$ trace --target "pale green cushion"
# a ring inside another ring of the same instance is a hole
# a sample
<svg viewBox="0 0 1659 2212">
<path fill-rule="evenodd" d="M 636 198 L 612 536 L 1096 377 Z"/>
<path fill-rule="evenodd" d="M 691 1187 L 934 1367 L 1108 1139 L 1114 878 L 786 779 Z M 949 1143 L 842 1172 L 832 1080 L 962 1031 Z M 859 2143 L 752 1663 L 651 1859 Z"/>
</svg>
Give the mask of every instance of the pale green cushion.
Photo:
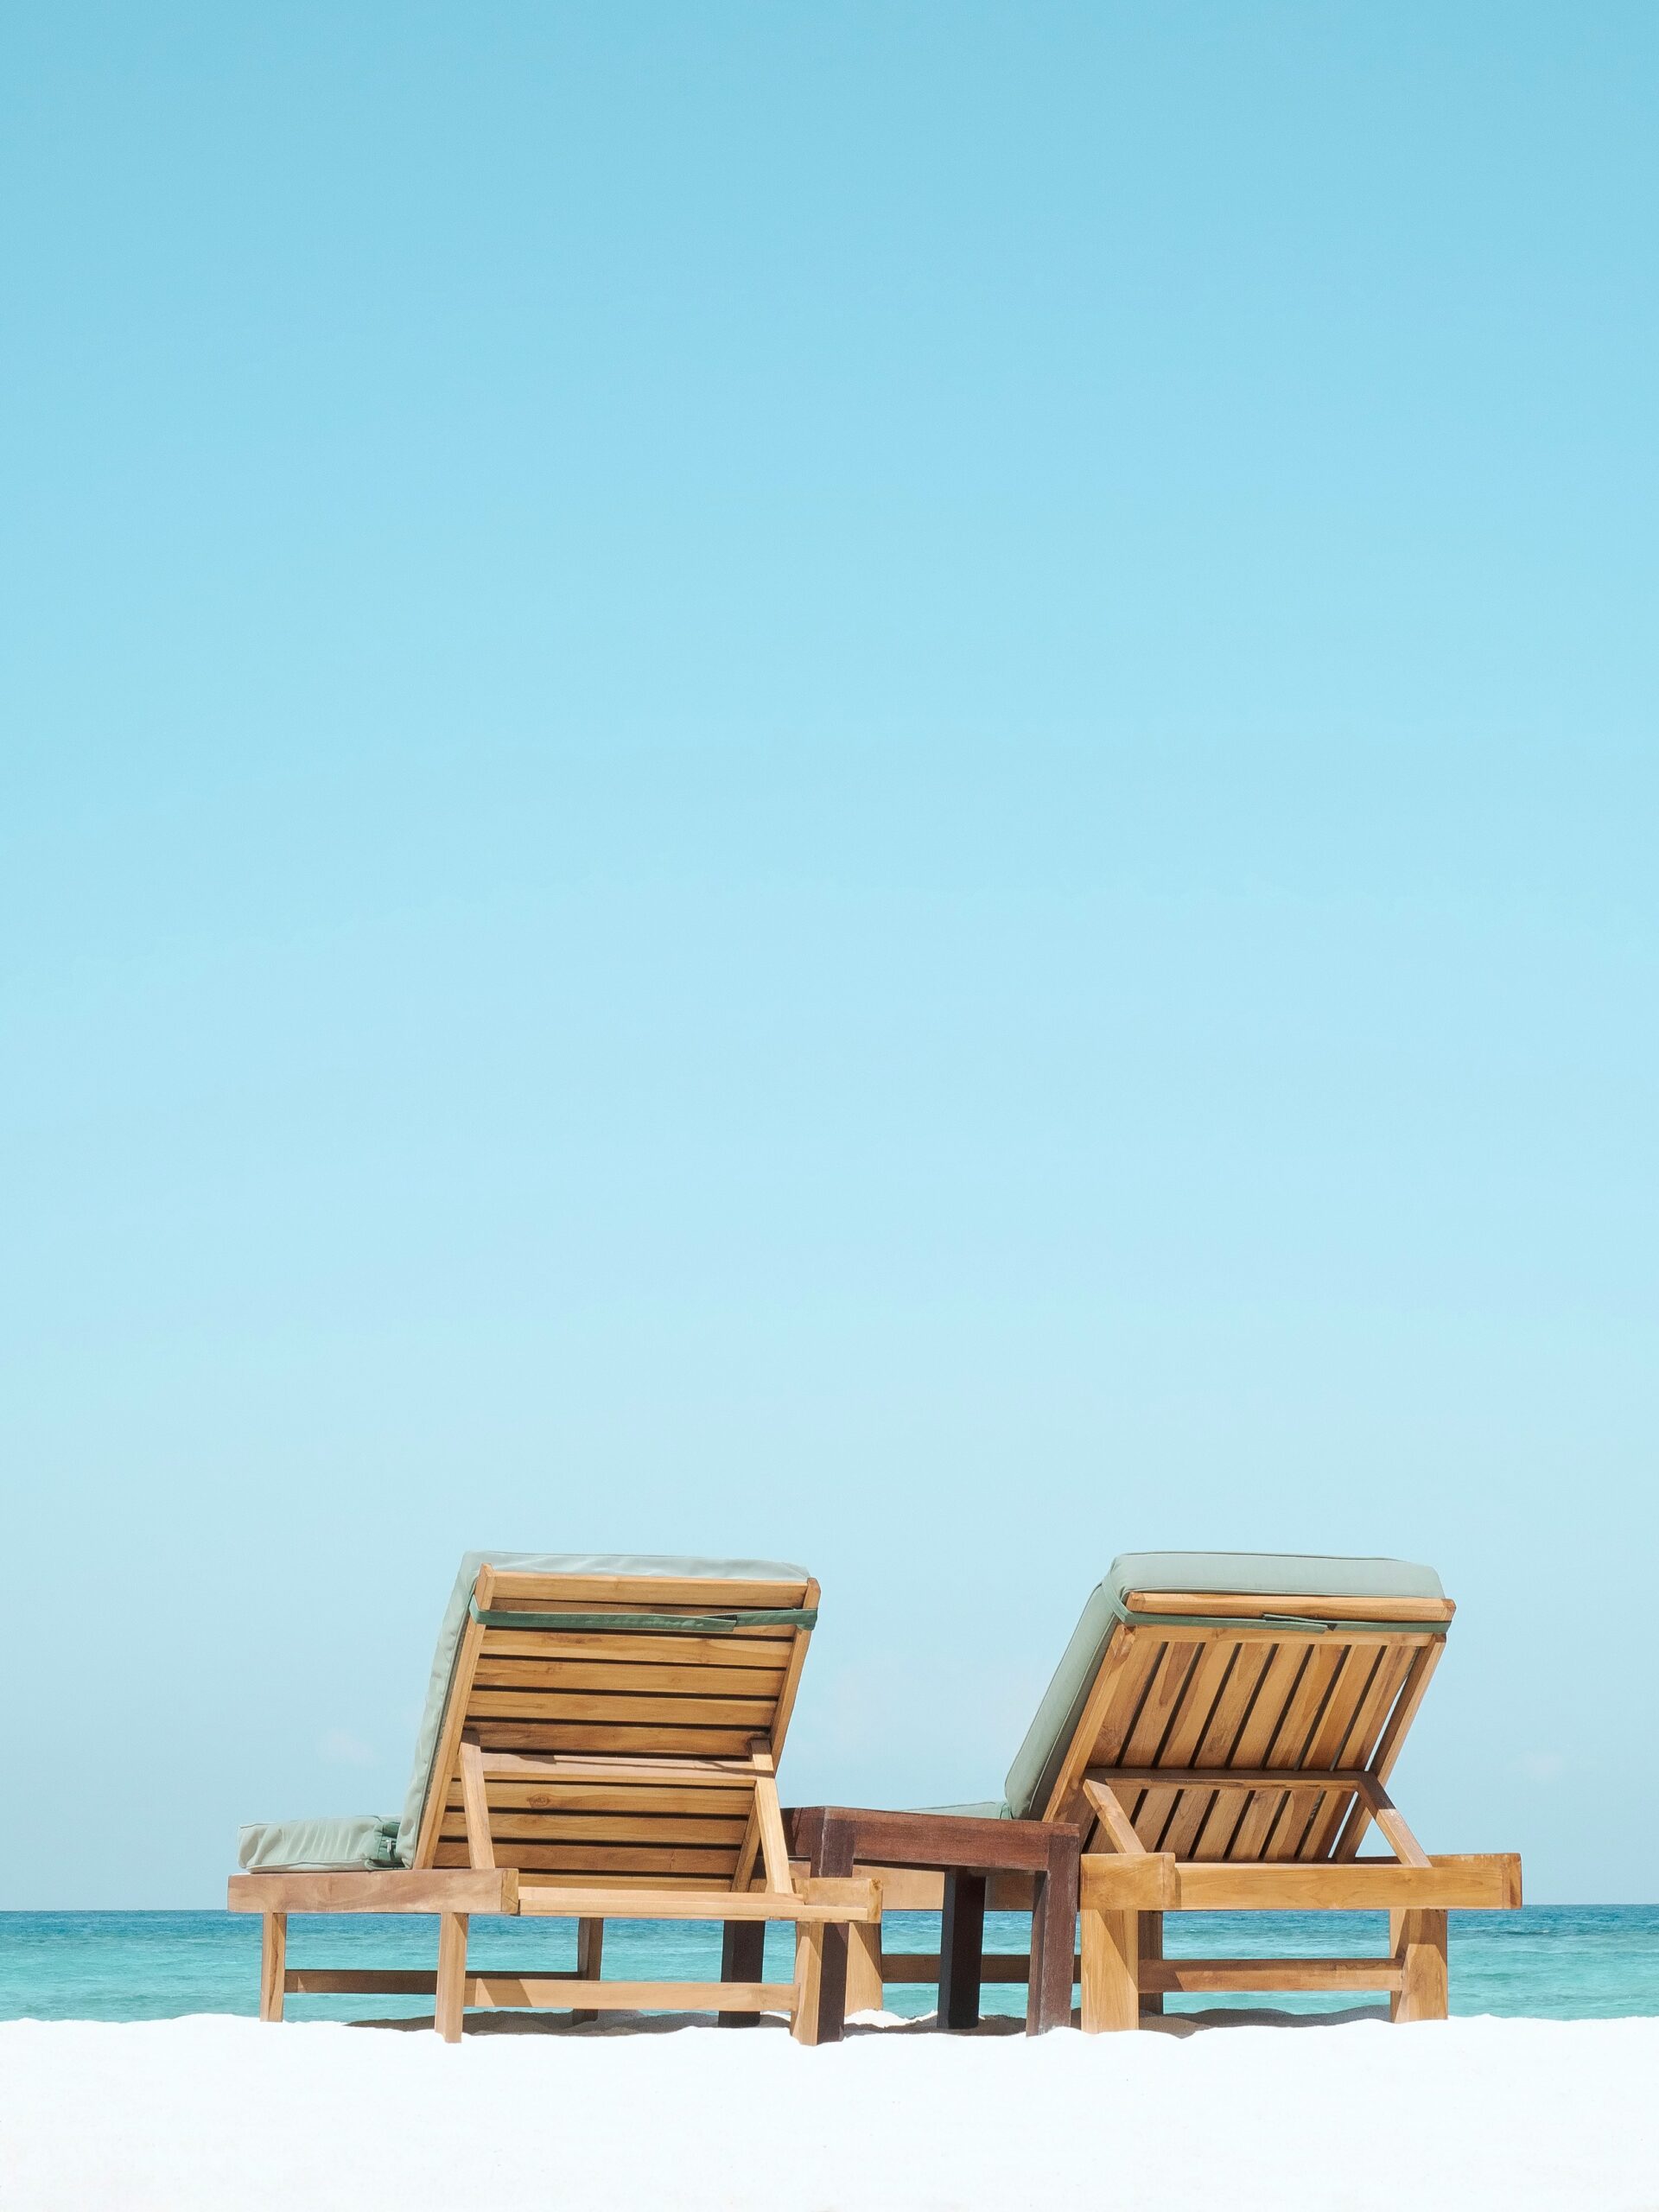
<svg viewBox="0 0 1659 2212">
<path fill-rule="evenodd" d="M 398 1826 L 396 1816 L 362 1815 L 249 1825 L 238 1830 L 238 1866 L 241 1871 L 284 1870 L 337 1871 L 387 1867 L 397 1865 L 396 1845 Z"/>
<path fill-rule="evenodd" d="M 1320 1595 L 1380 1598 L 1440 1598 L 1444 1593 L 1438 1576 L 1426 1566 L 1389 1559 L 1223 1553 L 1160 1552 L 1120 1555 L 1084 1605 L 1083 1614 L 1005 1780 L 1005 1798 L 1012 1817 L 1039 1817 L 1079 1719 L 1112 1629 L 1131 1617 L 1124 1600 L 1135 1591 L 1234 1592 L 1301 1599 Z"/>
</svg>

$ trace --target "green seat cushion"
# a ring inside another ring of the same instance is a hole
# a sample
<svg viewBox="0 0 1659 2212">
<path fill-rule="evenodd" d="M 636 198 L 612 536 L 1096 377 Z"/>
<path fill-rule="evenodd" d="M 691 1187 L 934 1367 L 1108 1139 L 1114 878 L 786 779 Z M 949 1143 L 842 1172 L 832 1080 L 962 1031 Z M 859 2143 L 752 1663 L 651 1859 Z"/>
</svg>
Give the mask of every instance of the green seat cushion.
<svg viewBox="0 0 1659 2212">
<path fill-rule="evenodd" d="M 1121 1554 L 1087 1600 L 1077 1625 L 1005 1780 L 1005 1798 L 1012 1817 L 1039 1817 L 1081 1715 L 1113 1628 L 1134 1618 L 1125 1601 L 1131 1592 L 1180 1591 L 1220 1594 L 1236 1592 L 1287 1597 L 1442 1598 L 1440 1578 L 1426 1566 L 1389 1559 L 1226 1553 L 1158 1552 Z"/>
<path fill-rule="evenodd" d="M 240 1871 L 357 1871 L 395 1866 L 398 1821 L 396 1816 L 360 1815 L 297 1820 L 245 1826 L 238 1831 L 238 1865 Z"/>
<path fill-rule="evenodd" d="M 410 1784 L 397 1834 L 397 1862 L 411 1866 L 449 1685 L 478 1572 L 482 1566 L 523 1573 L 632 1575 L 713 1581 L 807 1581 L 807 1570 L 791 1564 L 766 1560 L 636 1554 L 557 1554 L 493 1551 L 465 1554 L 442 1618 L 416 1738 Z"/>
</svg>

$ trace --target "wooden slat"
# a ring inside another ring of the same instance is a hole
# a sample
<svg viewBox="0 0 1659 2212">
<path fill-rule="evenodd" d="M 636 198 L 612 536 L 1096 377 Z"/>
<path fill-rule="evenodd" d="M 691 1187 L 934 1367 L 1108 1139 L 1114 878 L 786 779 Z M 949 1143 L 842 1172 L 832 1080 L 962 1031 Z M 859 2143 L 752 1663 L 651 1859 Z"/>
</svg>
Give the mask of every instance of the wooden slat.
<svg viewBox="0 0 1659 2212">
<path fill-rule="evenodd" d="M 1394 1990 L 1401 1986 L 1401 1972 L 1389 1958 L 1351 1956 L 1255 1960 L 1180 1958 L 1141 1961 L 1141 1990 L 1164 1993 L 1211 1993 L 1238 1991 L 1306 1992 L 1360 1989 Z"/>
<path fill-rule="evenodd" d="M 938 1982 L 941 1960 L 938 1953 L 888 1953 L 884 1950 L 881 1961 L 883 1984 L 925 1986 Z M 1027 1954 L 1002 1954 L 986 1952 L 981 1956 L 980 1978 L 984 1984 L 1014 1985 L 1029 1983 L 1029 1958 Z"/>
<path fill-rule="evenodd" d="M 661 1697 L 583 1693 L 475 1689 L 467 1701 L 467 1725 L 488 1719 L 609 1723 L 650 1729 L 662 1723 L 678 1727 L 764 1729 L 773 1712 L 772 1700 L 719 1697 Z"/>
<path fill-rule="evenodd" d="M 491 1821 L 491 1834 L 496 1845 L 512 1841 L 582 1843 L 640 1843 L 671 1841 L 680 1845 L 734 1850 L 743 1840 L 747 1823 L 741 1820 L 702 1820 L 688 1815 L 642 1818 L 609 1813 L 569 1815 L 542 1811 L 493 1808 Z M 467 1840 L 465 1817 L 448 1814 L 440 1837 L 445 1842 Z"/>
<path fill-rule="evenodd" d="M 843 1882 L 817 1881 L 810 1900 L 760 1891 L 684 1891 L 669 1887 L 630 1889 L 624 1897 L 610 1885 L 551 1886 L 525 1883 L 519 1894 L 519 1910 L 524 1916 L 645 1917 L 690 1920 L 879 1921 L 881 1907 L 879 1889 L 869 1881 L 851 1879 Z"/>
<path fill-rule="evenodd" d="M 650 1663 L 494 1656 L 486 1644 L 475 1669 L 474 1683 L 483 1688 L 557 1691 L 567 1694 L 588 1692 L 652 1697 L 739 1697 L 763 1701 L 769 1711 L 774 1705 L 784 1678 L 782 1669 L 758 1669 L 730 1665 Z"/>
<path fill-rule="evenodd" d="M 516 1657 L 620 1664 L 636 1663 L 746 1668 L 781 1675 L 788 1669 L 796 1631 L 771 1629 L 702 1637 L 662 1632 L 647 1633 L 489 1628 L 484 1632 L 483 1652 L 493 1660 Z"/>
<path fill-rule="evenodd" d="M 582 1872 L 601 1882 L 614 1873 L 697 1875 L 711 1880 L 729 1878 L 735 1866 L 736 1849 L 706 1850 L 670 1846 L 537 1843 L 499 1838 L 495 1848 L 499 1863 L 524 1871 Z M 438 1849 L 439 1866 L 462 1866 L 469 1862 L 467 1845 L 441 1840 Z"/>
<path fill-rule="evenodd" d="M 1421 1623 L 1440 1625 L 1450 1621 L 1456 1609 L 1448 1599 L 1357 1597 L 1327 1594 L 1301 1597 L 1248 1593 L 1150 1591 L 1128 1592 L 1125 1603 L 1129 1611 L 1182 1616 L 1236 1617 L 1262 1615 L 1291 1622 L 1296 1619 Z"/>
<path fill-rule="evenodd" d="M 435 1992 L 436 1974 L 429 1970 L 366 1969 L 360 1967 L 340 1969 L 308 1967 L 288 1970 L 285 1980 L 288 1993 L 303 1994 L 397 1994 L 432 1996 Z"/>
<path fill-rule="evenodd" d="M 582 1753 L 521 1754 L 505 1751 L 486 1753 L 483 1764 L 486 1777 L 543 1781 L 557 1788 L 568 1783 L 595 1784 L 625 1790 L 679 1787 L 725 1790 L 737 1786 L 752 1790 L 754 1772 L 747 1740 L 742 1755 L 640 1754 L 635 1748 L 626 1756 L 592 1756 Z"/>
<path fill-rule="evenodd" d="M 488 1778 L 485 1788 L 493 1818 L 520 1810 L 537 1815 L 596 1819 L 684 1816 L 736 1822 L 741 1829 L 752 1798 L 752 1790 L 679 1788 L 608 1787 L 593 1784 L 552 1784 Z M 452 1784 L 446 1801 L 445 1826 L 461 1803 L 458 1784 Z"/>
<path fill-rule="evenodd" d="M 793 1985 L 753 1982 L 614 1981 L 587 1979 L 491 1974 L 469 1977 L 467 2003 L 480 2006 L 569 2008 L 578 2012 L 738 2010 L 789 2013 L 793 2001 Z"/>
<path fill-rule="evenodd" d="M 636 1754 L 649 1751 L 732 1757 L 746 1752 L 751 1738 L 751 1731 L 655 1725 L 648 1728 L 630 1729 L 613 1725 L 567 1722 L 543 1722 L 483 1718 L 471 1723 L 480 1744 L 487 1750 L 505 1750 Z"/>
<path fill-rule="evenodd" d="M 704 1613 L 798 1608 L 803 1603 L 807 1580 L 705 1580 L 645 1575 L 535 1573 L 496 1570 L 493 1580 L 493 1593 L 487 1610 L 582 1611 L 612 1606 L 634 1611 Z"/>
<path fill-rule="evenodd" d="M 464 1983 L 467 2005 L 587 2010 L 707 2010 L 728 2002 L 746 2009 L 787 2012 L 792 1985 L 761 1983 L 721 1984 L 601 1982 L 566 1970 L 533 1974 L 469 1972 Z M 433 1996 L 437 1976 L 431 1971 L 304 1968 L 287 1972 L 286 1990 L 297 1994 L 372 1994 Z M 603 2000 L 595 1999 L 592 1993 L 598 1988 L 607 1993 Z"/>
<path fill-rule="evenodd" d="M 707 1897 L 712 1888 L 709 1878 L 702 1876 L 665 1876 L 619 1873 L 606 1877 L 606 1892 L 626 1891 L 635 1901 L 626 1913 L 619 1905 L 612 1908 L 612 1916 L 643 1918 L 653 1917 L 652 1911 L 642 1910 L 638 1901 L 643 1892 L 685 1892 Z M 524 1904 L 521 1901 L 533 1893 L 544 1898 L 573 1894 L 589 1895 L 594 1878 L 586 1872 L 525 1870 L 520 1876 L 521 1911 L 581 1918 L 582 1915 L 556 1904 Z M 714 1885 L 719 1895 L 726 1896 L 732 1885 L 722 1881 Z"/>
</svg>

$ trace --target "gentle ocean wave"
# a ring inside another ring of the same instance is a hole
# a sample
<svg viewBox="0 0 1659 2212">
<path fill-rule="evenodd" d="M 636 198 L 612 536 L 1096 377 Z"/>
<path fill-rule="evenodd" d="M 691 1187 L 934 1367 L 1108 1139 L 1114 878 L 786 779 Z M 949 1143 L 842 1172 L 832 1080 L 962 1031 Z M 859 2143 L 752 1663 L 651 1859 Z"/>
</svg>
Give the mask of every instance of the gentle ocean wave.
<svg viewBox="0 0 1659 2212">
<path fill-rule="evenodd" d="M 145 2019 L 202 2012 L 253 2013 L 257 2009 L 259 1921 L 217 1912 L 0 1913 L 0 2018 Z M 1452 2012 L 1580 2019 L 1659 2013 L 1659 1906 L 1586 1906 L 1452 1915 Z M 1382 1915 L 1173 1916 L 1166 1925 L 1171 1955 L 1353 1953 L 1386 1948 L 1386 1925 Z M 435 1961 L 435 1920 L 317 1916 L 289 1922 L 289 1966 L 430 1967 Z M 607 1926 L 604 1966 L 607 1977 L 685 1979 L 718 1974 L 719 1929 L 620 1922 Z M 468 1961 L 477 1967 L 520 1971 L 574 1966 L 573 1923 L 474 1920 Z M 291 2018 L 409 2018 L 420 2002 L 404 1998 L 289 1998 Z M 891 1948 L 937 1948 L 938 1916 L 894 1913 L 887 1921 Z M 1028 1924 L 1020 1915 L 988 1916 L 988 1949 L 1022 1950 Z M 791 1941 L 784 1930 L 768 1934 L 767 1978 L 788 1979 Z M 931 1991 L 889 1988 L 888 2008 L 913 2015 L 932 2010 Z M 986 1987 L 986 2012 L 1021 2012 L 1024 1990 L 1003 1985 Z M 1304 2011 L 1330 2009 L 1324 1999 L 1249 1998 L 1238 2002 Z M 1210 2009 L 1225 1999 L 1171 1999 L 1173 2010 Z"/>
</svg>

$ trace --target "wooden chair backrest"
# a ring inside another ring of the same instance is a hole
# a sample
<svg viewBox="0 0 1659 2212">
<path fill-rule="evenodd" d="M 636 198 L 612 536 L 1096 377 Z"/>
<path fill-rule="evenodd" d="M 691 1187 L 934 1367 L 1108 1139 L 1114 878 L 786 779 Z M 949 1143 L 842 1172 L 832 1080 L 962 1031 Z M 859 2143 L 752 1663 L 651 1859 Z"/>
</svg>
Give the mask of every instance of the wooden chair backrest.
<svg viewBox="0 0 1659 2212">
<path fill-rule="evenodd" d="M 777 1802 L 769 1777 L 784 1741 L 810 1633 L 808 1626 L 748 1622 L 749 1615 L 816 1609 L 819 1589 L 810 1580 L 771 1582 L 517 1573 L 482 1568 L 474 1605 L 489 1621 L 469 1620 L 458 1654 L 435 1757 L 443 1787 L 429 1790 L 416 1853 L 416 1866 L 467 1866 L 480 1856 L 469 1837 L 462 1765 L 473 1757 L 486 1802 L 493 1863 L 520 1869 L 521 1883 L 696 1889 L 746 1887 L 761 1848 L 757 1792 Z M 548 1614 L 614 1617 L 626 1627 L 546 1625 Z M 719 1628 L 649 1625 L 662 1616 L 720 1619 Z"/>
<path fill-rule="evenodd" d="M 1382 1800 L 1384 1828 L 1396 1825 L 1382 1789 L 1440 1656 L 1453 1607 L 1449 1600 L 1133 1592 L 1127 1599 L 1133 1613 L 1217 1616 L 1216 1624 L 1155 1620 L 1116 1624 L 1046 1808 L 1047 1816 L 1083 1821 L 1085 1847 L 1115 1847 L 1086 1787 L 1090 1777 L 1108 1783 L 1142 1847 L 1191 1861 L 1310 1861 L 1352 1858 Z M 1325 1627 L 1296 1626 L 1291 1613 L 1328 1619 Z"/>
</svg>

